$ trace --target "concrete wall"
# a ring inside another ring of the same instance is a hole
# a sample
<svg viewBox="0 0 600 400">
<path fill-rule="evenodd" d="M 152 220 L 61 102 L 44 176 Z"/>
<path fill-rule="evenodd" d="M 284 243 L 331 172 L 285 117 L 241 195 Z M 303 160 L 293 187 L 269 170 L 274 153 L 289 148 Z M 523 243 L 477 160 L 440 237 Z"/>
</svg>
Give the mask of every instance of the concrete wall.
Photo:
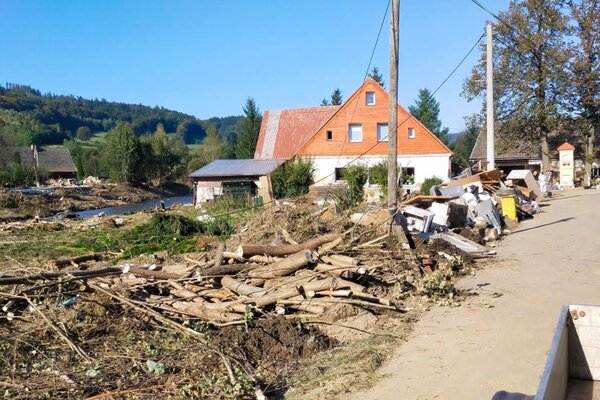
<svg viewBox="0 0 600 400">
<path fill-rule="evenodd" d="M 415 174 L 415 184 L 418 188 L 422 182 L 427 178 L 436 176 L 445 181 L 449 180 L 450 157 L 447 153 L 443 155 L 422 155 L 398 156 L 398 166 L 403 167 L 414 168 Z M 327 185 L 335 180 L 335 168 L 343 168 L 356 157 L 320 157 L 316 156 L 312 157 L 315 168 L 314 178 L 316 185 Z M 353 163 L 363 165 L 368 167 L 380 162 L 388 160 L 386 156 L 376 155 L 368 155 L 362 157 Z"/>
<path fill-rule="evenodd" d="M 253 181 L 260 193 L 263 185 L 259 176 L 256 177 L 233 177 L 229 178 L 213 179 L 193 180 L 194 197 L 193 202 L 196 207 L 201 208 L 204 203 L 214 200 L 216 196 L 220 196 L 223 195 L 223 184 L 228 182 L 247 181 Z"/>
</svg>

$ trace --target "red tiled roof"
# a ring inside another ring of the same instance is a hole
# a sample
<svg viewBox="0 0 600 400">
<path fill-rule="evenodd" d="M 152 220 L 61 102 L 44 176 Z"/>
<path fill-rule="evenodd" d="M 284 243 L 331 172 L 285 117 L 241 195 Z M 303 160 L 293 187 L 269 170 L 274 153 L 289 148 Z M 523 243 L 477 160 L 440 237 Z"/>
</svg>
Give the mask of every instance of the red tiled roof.
<svg viewBox="0 0 600 400">
<path fill-rule="evenodd" d="M 285 159 L 293 157 L 302 146 L 333 116 L 340 106 L 322 106 L 318 107 L 265 111 L 263 117 L 254 157 L 256 159 Z"/>
<path fill-rule="evenodd" d="M 558 151 L 571 150 L 575 150 L 575 147 L 571 144 L 567 142 L 565 142 L 560 146 L 558 147 Z"/>
</svg>

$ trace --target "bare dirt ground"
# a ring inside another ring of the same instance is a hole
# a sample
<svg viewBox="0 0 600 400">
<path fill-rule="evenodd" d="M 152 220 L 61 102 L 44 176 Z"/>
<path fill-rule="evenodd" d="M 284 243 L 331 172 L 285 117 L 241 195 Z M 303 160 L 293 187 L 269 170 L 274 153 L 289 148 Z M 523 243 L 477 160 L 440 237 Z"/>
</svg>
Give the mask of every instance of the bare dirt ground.
<svg viewBox="0 0 600 400">
<path fill-rule="evenodd" d="M 498 249 L 498 256 L 473 277 L 463 279 L 458 286 L 472 294 L 459 308 L 436 307 L 424 315 L 417 323 L 407 342 L 398 348 L 393 358 L 381 370 L 383 379 L 371 390 L 348 395 L 347 399 L 478 399 L 489 399 L 499 390 L 535 395 L 561 306 L 568 304 L 600 304 L 600 264 L 598 254 L 598 227 L 600 223 L 600 191 L 575 190 L 565 192 L 543 203 L 543 212 L 536 215 L 535 219 L 523 222 L 517 230 L 503 241 Z"/>
<path fill-rule="evenodd" d="M 104 184 L 96 187 L 57 187 L 53 192 L 45 194 L 27 195 L 0 189 L 0 223 L 5 222 L 24 220 L 36 217 L 48 217 L 60 212 L 71 212 L 83 210 L 116 206 L 168 196 L 187 194 L 187 188 L 182 185 L 174 185 L 168 188 L 158 188 L 146 185 L 136 187 L 122 184 L 117 185 L 111 184 Z"/>
</svg>

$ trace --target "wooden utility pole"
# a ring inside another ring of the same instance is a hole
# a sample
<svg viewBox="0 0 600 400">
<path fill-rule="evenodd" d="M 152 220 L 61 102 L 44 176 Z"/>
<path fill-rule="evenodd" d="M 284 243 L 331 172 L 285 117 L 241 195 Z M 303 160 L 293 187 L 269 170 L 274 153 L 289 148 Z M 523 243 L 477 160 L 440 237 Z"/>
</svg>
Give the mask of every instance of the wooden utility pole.
<svg viewBox="0 0 600 400">
<path fill-rule="evenodd" d="M 388 149 L 388 209 L 391 215 L 395 214 L 397 210 L 397 126 L 398 104 L 398 90 L 399 40 L 399 0 L 392 0 L 390 23 L 390 65 L 389 98 Z"/>
<path fill-rule="evenodd" d="M 493 56 L 492 29 L 492 25 L 490 21 L 487 21 L 486 29 L 487 43 L 487 50 L 486 55 L 487 61 L 486 72 L 487 90 L 486 88 L 487 100 L 486 108 L 487 110 L 487 119 L 486 123 L 487 127 L 487 170 L 490 171 L 495 169 L 495 148 L 494 125 L 494 109 L 493 76 Z"/>
</svg>

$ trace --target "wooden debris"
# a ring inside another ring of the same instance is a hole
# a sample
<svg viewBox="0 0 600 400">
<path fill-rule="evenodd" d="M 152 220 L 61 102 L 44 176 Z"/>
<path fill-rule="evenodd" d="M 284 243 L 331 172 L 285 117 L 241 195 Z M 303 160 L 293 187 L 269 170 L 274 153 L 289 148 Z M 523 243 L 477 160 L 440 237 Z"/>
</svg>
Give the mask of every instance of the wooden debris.
<svg viewBox="0 0 600 400">
<path fill-rule="evenodd" d="M 341 237 L 339 234 L 329 234 L 307 241 L 306 243 L 294 245 L 271 246 L 249 245 L 243 245 L 239 246 L 236 252 L 239 255 L 245 257 L 249 257 L 257 255 L 286 256 L 292 254 L 297 253 L 306 249 L 313 251 L 317 249 L 320 246 L 333 241 Z"/>
</svg>

